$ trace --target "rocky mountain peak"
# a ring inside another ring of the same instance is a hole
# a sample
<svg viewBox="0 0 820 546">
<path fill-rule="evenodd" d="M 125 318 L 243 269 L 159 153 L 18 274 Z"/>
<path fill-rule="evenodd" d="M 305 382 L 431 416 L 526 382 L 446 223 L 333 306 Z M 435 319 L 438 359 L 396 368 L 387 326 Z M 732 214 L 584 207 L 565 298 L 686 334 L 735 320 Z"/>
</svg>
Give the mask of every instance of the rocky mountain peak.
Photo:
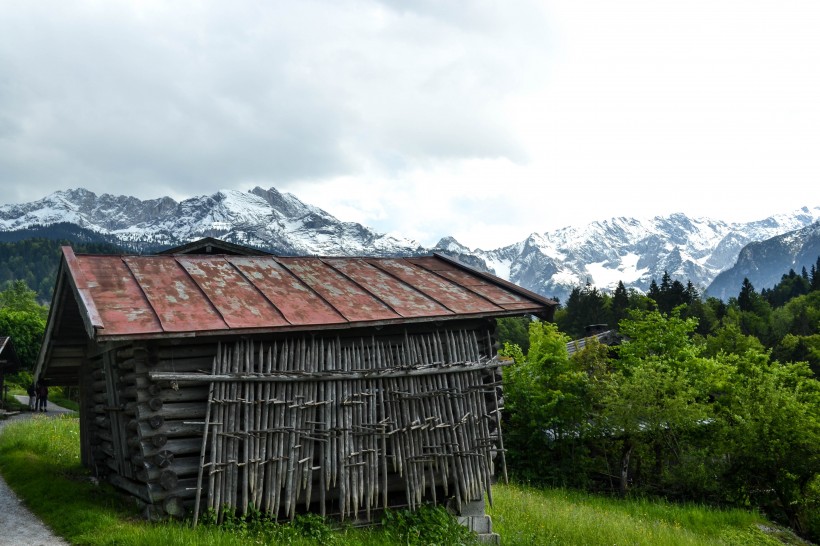
<svg viewBox="0 0 820 546">
<path fill-rule="evenodd" d="M 98 195 L 83 188 L 60 191 L 32 203 L 0 206 L 0 234 L 64 223 L 78 225 L 111 241 L 119 240 L 133 248 L 156 248 L 183 244 L 207 235 L 281 254 L 318 255 L 415 255 L 441 251 L 473 266 L 484 269 L 541 294 L 564 300 L 573 288 L 592 281 L 601 290 L 613 290 L 619 281 L 633 288 L 646 291 L 652 279 L 660 279 L 665 272 L 685 283 L 690 280 L 703 291 L 720 273 L 732 267 L 745 246 L 809 226 L 820 219 L 820 207 L 808 207 L 748 223 L 732 223 L 706 218 L 693 218 L 681 213 L 644 219 L 616 217 L 578 226 L 568 226 L 551 232 L 533 233 L 524 240 L 495 250 L 470 249 L 452 237 L 442 237 L 434 248 L 424 248 L 414 241 L 383 235 L 354 222 L 343 222 L 323 210 L 275 188 L 256 187 L 249 191 L 223 190 L 177 202 L 168 197 L 146 200 L 109 194 Z"/>
</svg>

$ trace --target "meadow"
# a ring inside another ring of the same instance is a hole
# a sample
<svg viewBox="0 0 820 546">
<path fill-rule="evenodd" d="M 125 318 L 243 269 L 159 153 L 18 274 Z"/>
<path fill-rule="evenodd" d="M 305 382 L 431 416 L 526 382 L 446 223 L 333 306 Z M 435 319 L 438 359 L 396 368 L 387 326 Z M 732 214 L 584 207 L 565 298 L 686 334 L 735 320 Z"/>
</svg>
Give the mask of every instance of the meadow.
<svg viewBox="0 0 820 546">
<path fill-rule="evenodd" d="M 0 438 L 0 472 L 9 485 L 48 526 L 74 545 L 143 545 L 163 543 L 168 545 L 323 544 L 355 545 L 412 544 L 471 544 L 472 538 L 442 510 L 423 510 L 415 514 L 399 511 L 388 513 L 382 526 L 368 529 L 339 524 L 306 514 L 291 523 L 274 523 L 261 518 L 235 519 L 222 526 L 200 525 L 193 529 L 187 521 L 148 522 L 139 517 L 140 508 L 134 499 L 93 478 L 80 463 L 78 419 L 70 417 L 52 418 L 37 415 L 31 419 L 4 423 Z M 692 504 L 681 505 L 648 499 L 622 499 L 560 489 L 538 488 L 522 484 L 499 484 L 493 487 L 493 505 L 489 509 L 495 529 L 500 535 L 502 545 L 745 545 L 807 544 L 789 532 L 751 511 L 723 510 Z"/>
</svg>

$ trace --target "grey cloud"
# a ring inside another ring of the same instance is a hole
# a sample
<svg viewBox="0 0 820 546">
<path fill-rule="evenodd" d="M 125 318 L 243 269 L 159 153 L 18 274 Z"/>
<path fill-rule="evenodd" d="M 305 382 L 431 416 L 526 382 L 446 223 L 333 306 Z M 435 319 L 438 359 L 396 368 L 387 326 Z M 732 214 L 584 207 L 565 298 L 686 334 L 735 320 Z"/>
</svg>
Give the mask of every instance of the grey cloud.
<svg viewBox="0 0 820 546">
<path fill-rule="evenodd" d="M 436 159 L 501 156 L 522 160 L 519 144 L 505 127 L 498 103 L 521 82 L 520 64 L 533 53 L 525 47 L 505 50 L 509 42 L 528 41 L 502 24 L 494 28 L 491 9 L 479 6 L 460 10 L 424 6 L 421 16 L 404 16 L 390 7 L 387 14 L 378 14 L 379 4 L 363 2 L 132 4 L 127 3 L 67 4 L 55 0 L 6 6 L 0 22 L 0 178 L 7 187 L 15 186 L 19 200 L 36 198 L 61 187 L 82 185 L 94 190 L 154 197 L 164 193 L 193 194 L 254 182 L 271 185 L 355 173 L 366 163 L 383 161 L 386 170 Z M 530 29 L 532 44 L 541 44 L 536 28 Z"/>
</svg>

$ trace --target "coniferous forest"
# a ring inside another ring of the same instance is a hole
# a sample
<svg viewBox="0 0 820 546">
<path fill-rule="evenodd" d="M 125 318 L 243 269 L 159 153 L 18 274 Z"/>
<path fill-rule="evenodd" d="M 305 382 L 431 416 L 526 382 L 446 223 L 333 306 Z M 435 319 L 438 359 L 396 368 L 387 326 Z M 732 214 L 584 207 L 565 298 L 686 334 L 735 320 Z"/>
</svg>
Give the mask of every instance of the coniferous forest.
<svg viewBox="0 0 820 546">
<path fill-rule="evenodd" d="M 61 255 L 61 247 L 67 245 L 72 246 L 75 252 L 96 254 L 111 253 L 122 253 L 124 249 L 111 243 L 89 242 L 79 242 L 62 239 L 33 238 L 14 242 L 0 242 L 0 287 L 12 281 L 20 280 L 24 281 L 28 287 L 36 293 L 37 300 L 41 303 L 49 303 L 55 284 L 57 270 Z"/>
</svg>

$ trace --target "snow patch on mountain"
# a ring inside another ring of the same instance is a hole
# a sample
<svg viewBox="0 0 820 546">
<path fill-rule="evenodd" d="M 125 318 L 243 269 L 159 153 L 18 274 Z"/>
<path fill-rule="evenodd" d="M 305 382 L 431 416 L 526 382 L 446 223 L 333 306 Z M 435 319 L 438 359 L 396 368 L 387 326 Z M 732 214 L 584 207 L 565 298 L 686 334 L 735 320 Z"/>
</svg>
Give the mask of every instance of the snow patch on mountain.
<svg viewBox="0 0 820 546">
<path fill-rule="evenodd" d="M 226 190 L 177 202 L 167 197 L 145 201 L 126 196 L 98 195 L 82 188 L 54 193 L 32 203 L 0 206 L 0 231 L 14 231 L 45 225 L 68 222 L 139 248 L 178 245 L 208 236 L 263 249 L 282 255 L 350 255 L 405 256 L 442 252 L 469 265 L 493 273 L 540 294 L 565 300 L 573 288 L 590 283 L 609 292 L 620 282 L 639 290 L 647 290 L 652 279 L 660 279 L 665 272 L 684 282 L 689 281 L 702 290 L 722 272 L 733 266 L 745 245 L 801 229 L 820 220 L 820 207 L 808 207 L 749 223 L 731 223 L 705 218 L 691 218 L 681 213 L 644 219 L 617 217 L 542 233 L 533 233 L 523 241 L 493 250 L 471 249 L 446 236 L 432 249 L 424 248 L 415 241 L 391 234 L 379 234 L 358 223 L 341 221 L 325 211 L 278 190 L 257 187 L 247 192 Z"/>
</svg>

